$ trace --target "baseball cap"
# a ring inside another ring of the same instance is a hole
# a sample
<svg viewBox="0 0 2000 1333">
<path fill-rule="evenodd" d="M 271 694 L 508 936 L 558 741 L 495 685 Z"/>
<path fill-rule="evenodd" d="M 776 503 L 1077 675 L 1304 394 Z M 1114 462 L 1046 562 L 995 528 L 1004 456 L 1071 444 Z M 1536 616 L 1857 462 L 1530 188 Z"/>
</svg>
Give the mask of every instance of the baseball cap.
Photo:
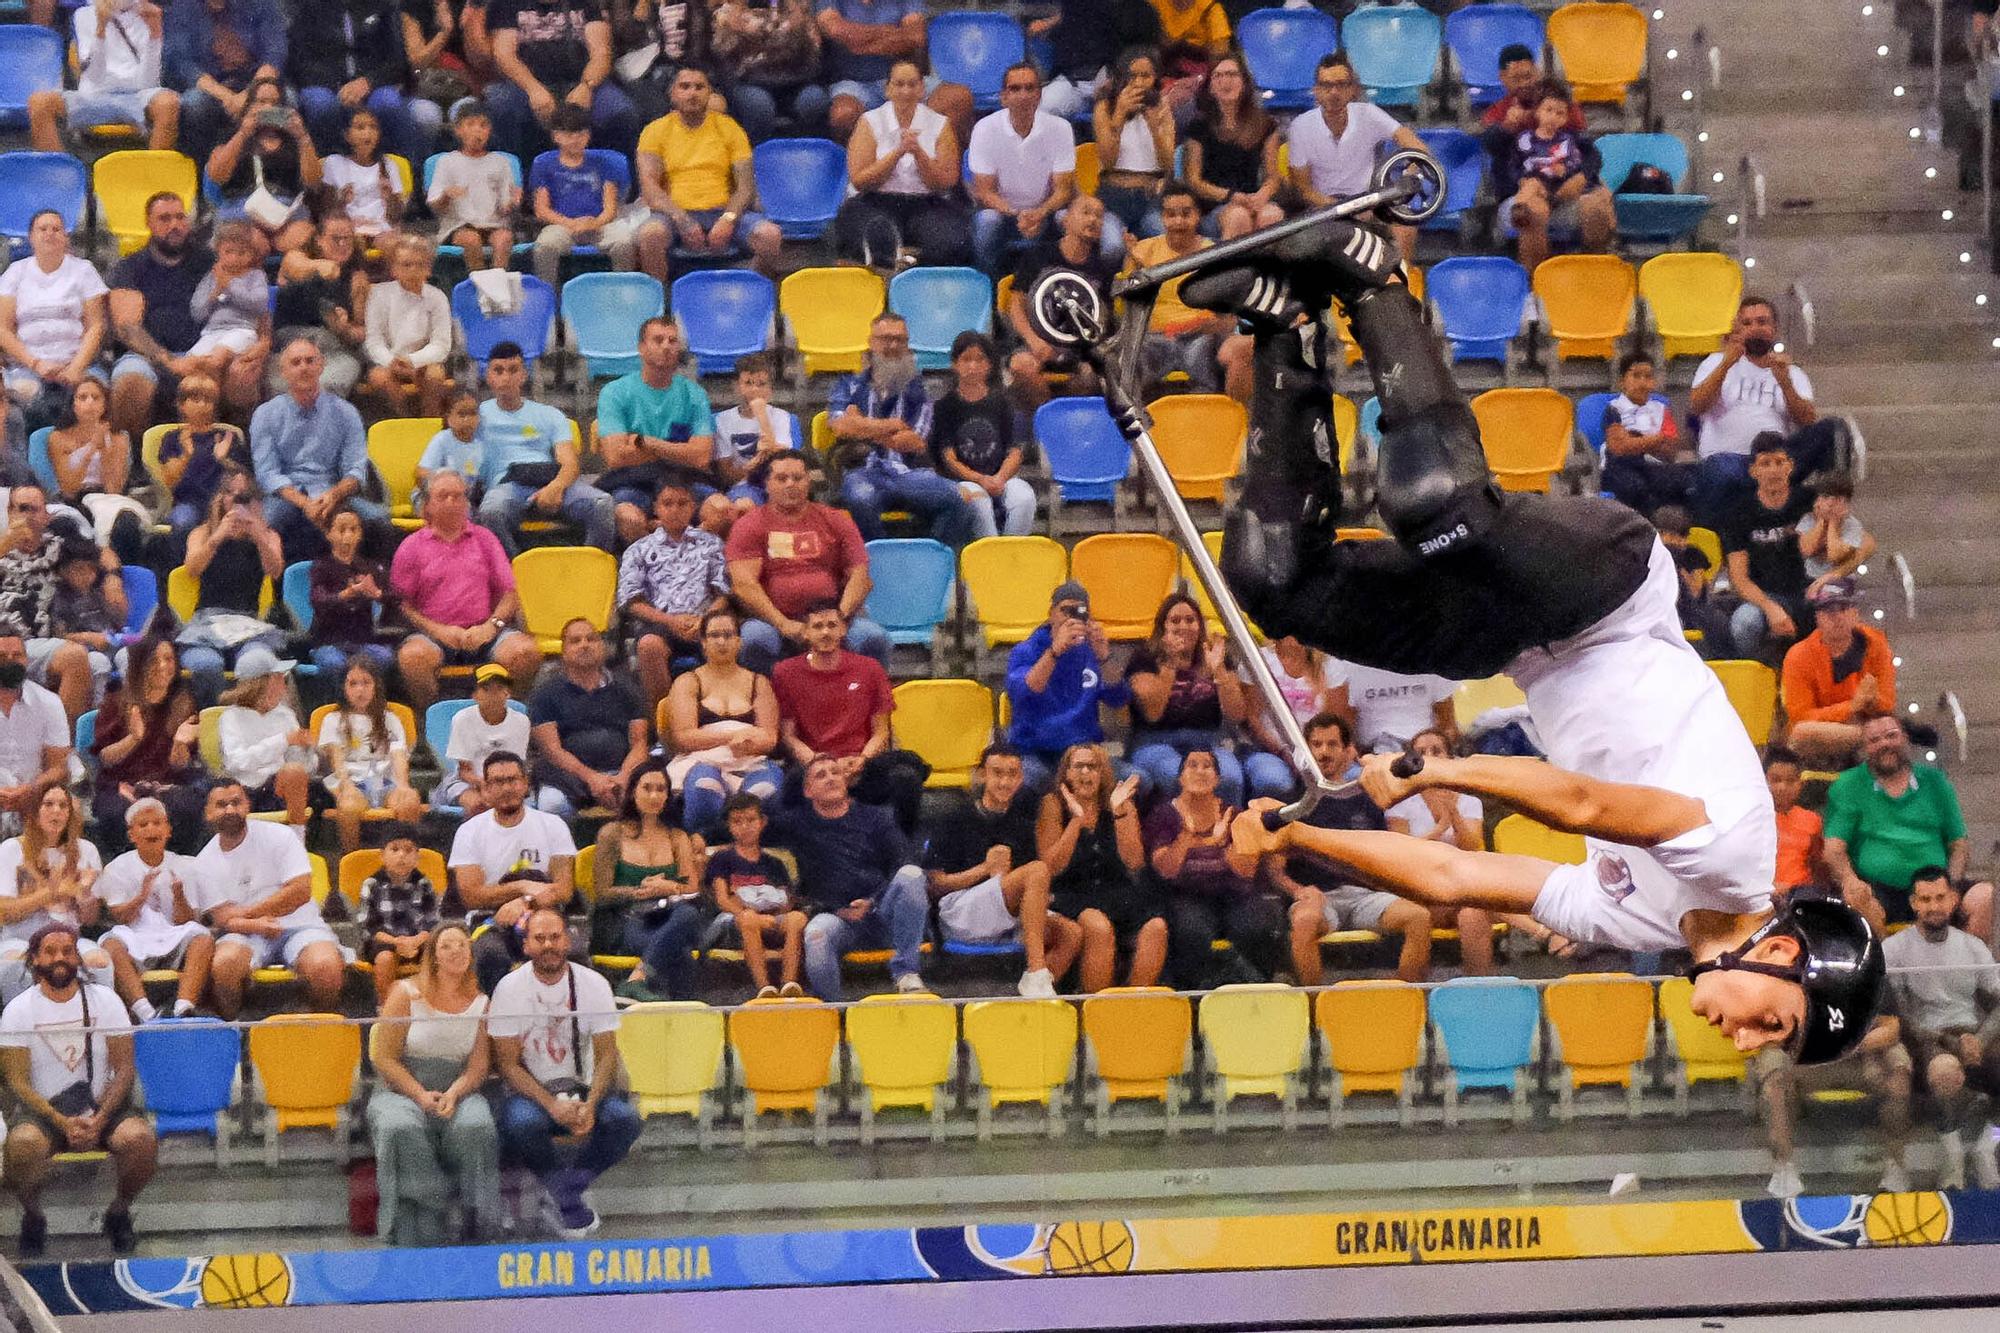
<svg viewBox="0 0 2000 1333">
<path fill-rule="evenodd" d="M 1852 579 L 1841 578 L 1828 581 L 1811 597 L 1812 605 L 1817 609 L 1839 609 L 1853 606 L 1856 601 L 1856 587 Z"/>
<path fill-rule="evenodd" d="M 511 675 L 506 667 L 498 663 L 486 663 L 477 668 L 474 674 L 475 686 L 497 681 L 511 686 L 512 680 Z"/>
<path fill-rule="evenodd" d="M 273 650 L 261 644 L 254 644 L 240 652 L 234 665 L 234 672 L 238 679 L 252 679 L 273 674 L 290 673 L 298 664 L 294 661 L 279 658 Z"/>
<path fill-rule="evenodd" d="M 1090 595 L 1082 584 L 1074 580 L 1064 582 L 1052 592 L 1050 604 L 1051 608 L 1068 601 L 1078 602 L 1083 614 L 1088 614 L 1090 607 Z"/>
</svg>

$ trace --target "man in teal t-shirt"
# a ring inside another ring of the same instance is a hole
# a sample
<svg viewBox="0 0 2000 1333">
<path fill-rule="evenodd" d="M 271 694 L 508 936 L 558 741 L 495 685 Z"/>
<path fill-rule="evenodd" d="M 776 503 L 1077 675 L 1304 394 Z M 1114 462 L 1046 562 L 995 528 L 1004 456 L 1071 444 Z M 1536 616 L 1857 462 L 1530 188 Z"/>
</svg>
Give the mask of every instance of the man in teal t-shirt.
<svg viewBox="0 0 2000 1333">
<path fill-rule="evenodd" d="M 692 379 L 678 371 L 686 349 L 678 326 L 670 319 L 655 317 L 641 327 L 638 348 L 641 369 L 611 382 L 600 393 L 597 412 L 598 446 L 610 468 L 600 481 L 615 500 L 617 531 L 627 544 L 650 530 L 652 505 L 661 484 L 671 477 L 691 487 L 699 506 L 718 490 L 709 474 L 713 457 L 714 422 L 708 394 Z"/>
<path fill-rule="evenodd" d="M 487 362 L 486 381 L 495 396 L 481 404 L 477 437 L 482 460 L 481 478 L 487 487 L 477 515 L 480 523 L 494 532 L 511 557 L 521 550 L 521 523 L 530 518 L 561 518 L 582 527 L 585 544 L 611 552 L 616 534 L 612 498 L 600 489 L 580 482 L 580 456 L 568 419 L 557 409 L 525 398 L 527 371 L 521 349 L 512 342 L 496 344 Z"/>
</svg>

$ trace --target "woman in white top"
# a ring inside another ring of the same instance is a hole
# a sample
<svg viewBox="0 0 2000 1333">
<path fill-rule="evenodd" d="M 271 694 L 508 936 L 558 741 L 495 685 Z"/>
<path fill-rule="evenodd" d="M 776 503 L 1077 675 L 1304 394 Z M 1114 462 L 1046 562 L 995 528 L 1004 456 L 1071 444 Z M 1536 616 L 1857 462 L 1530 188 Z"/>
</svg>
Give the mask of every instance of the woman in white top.
<svg viewBox="0 0 2000 1333">
<path fill-rule="evenodd" d="M 360 848 L 362 818 L 371 810 L 386 809 L 395 820 L 417 823 L 422 817 L 424 803 L 409 781 L 409 740 L 400 719 L 386 709 L 387 694 L 380 667 L 364 654 L 350 658 L 343 678 L 341 701 L 321 722 L 317 743 L 324 754 L 326 787 L 335 799 L 334 817 L 343 856 Z"/>
<path fill-rule="evenodd" d="M 91 372 L 101 350 L 106 330 L 108 289 L 98 272 L 88 261 L 71 254 L 65 222 L 57 211 L 45 208 L 31 219 L 29 237 L 32 254 L 11 264 L 0 276 L 0 357 L 5 357 L 4 382 L 7 393 L 27 411 L 29 430 L 54 424 L 72 388 Z"/>
<path fill-rule="evenodd" d="M 297 663 L 281 658 L 260 643 L 239 652 L 235 668 L 237 683 L 222 694 L 218 728 L 223 775 L 244 784 L 255 811 L 284 810 L 292 826 L 301 830 L 310 818 L 312 739 L 291 707 L 290 674 Z"/>
<path fill-rule="evenodd" d="M 1136 48 L 1122 53 L 1093 107 L 1093 132 L 1101 170 L 1097 195 L 1109 214 L 1118 218 L 1129 235 L 1140 238 L 1160 235 L 1164 229 L 1159 200 L 1176 152 L 1174 119 L 1159 84 L 1157 56 L 1150 50 Z"/>
<path fill-rule="evenodd" d="M 102 904 L 92 891 L 103 864 L 97 847 L 82 837 L 82 809 L 66 788 L 51 787 L 44 793 L 21 834 L 0 844 L 0 1003 L 9 1002 L 33 983 L 26 962 L 27 941 L 41 926 L 60 921 L 76 929 L 96 923 Z M 89 983 L 109 987 L 113 984 L 111 958 L 101 949 L 86 941 L 78 943 Z"/>
<path fill-rule="evenodd" d="M 390 418 L 442 417 L 446 399 L 455 386 L 445 366 L 453 345 L 453 325 L 449 302 L 444 292 L 430 284 L 435 253 L 432 243 L 420 237 L 404 237 L 394 252 L 391 281 L 373 284 L 366 304 L 364 354 L 368 366 L 366 387 L 384 404 Z"/>
<path fill-rule="evenodd" d="M 1385 811 L 1391 829 L 1466 851 L 1486 851 L 1482 802 L 1476 796 L 1433 788 L 1411 796 Z M 1494 971 L 1493 928 L 1497 915 L 1487 909 L 1467 907 L 1456 910 L 1432 907 L 1434 925 L 1459 930 L 1463 972 L 1470 975 L 1491 975 Z M 1428 760 L 1447 758 L 1453 754 L 1452 742 L 1443 731 L 1432 727 L 1414 735 L 1408 748 Z M 1539 938 L 1546 938 L 1546 929 L 1523 917 L 1519 924 Z"/>
<path fill-rule="evenodd" d="M 887 102 L 860 117 L 847 145 L 850 194 L 835 222 L 841 251 L 879 262 L 891 248 L 887 237 L 892 227 L 903 249 L 914 250 L 925 266 L 959 266 L 971 263 L 970 219 L 960 185 L 960 144 L 944 115 L 924 104 L 924 74 L 915 59 L 896 59 L 886 81 Z"/>
<path fill-rule="evenodd" d="M 484 1021 L 488 1000 L 477 985 L 469 936 L 462 925 L 446 924 L 435 930 L 421 953 L 418 976 L 401 982 L 392 992 L 371 1035 L 371 1055 L 378 1081 L 365 1110 L 377 1160 L 378 1236 L 390 1246 L 433 1245 L 496 1235 L 499 1216 L 498 1136 L 489 1103 L 479 1092 L 490 1071 L 490 1048 Z M 452 1227 L 449 1212 L 454 1199 L 461 1211 L 461 1226 Z"/>
<path fill-rule="evenodd" d="M 1304 646 L 1295 637 L 1285 636 L 1259 649 L 1294 719 L 1304 728 L 1317 714 L 1333 710 L 1334 686 L 1338 679 L 1337 669 L 1324 652 Z M 1243 759 L 1245 779 L 1251 798 L 1268 797 L 1287 799 L 1296 794 L 1300 785 L 1287 757 L 1290 749 L 1258 691 L 1248 690 L 1245 695 L 1250 708 L 1247 725 L 1258 749 Z"/>
</svg>

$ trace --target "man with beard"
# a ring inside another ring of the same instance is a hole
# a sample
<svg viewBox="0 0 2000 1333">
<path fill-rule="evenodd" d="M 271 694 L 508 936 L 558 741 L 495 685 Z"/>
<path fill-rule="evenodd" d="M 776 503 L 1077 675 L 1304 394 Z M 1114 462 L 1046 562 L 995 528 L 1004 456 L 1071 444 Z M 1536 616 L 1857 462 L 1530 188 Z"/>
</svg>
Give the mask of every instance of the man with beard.
<svg viewBox="0 0 2000 1333">
<path fill-rule="evenodd" d="M 599 395 L 597 417 L 598 447 L 610 469 L 597 479 L 599 488 L 612 494 L 619 542 L 629 545 L 647 533 L 649 513 L 661 483 L 671 477 L 692 489 L 697 505 L 716 489 L 707 479 L 714 453 L 714 420 L 709 396 L 694 379 L 679 372 L 686 348 L 679 325 L 667 317 L 652 317 L 640 327 L 637 351 L 641 369 L 609 382 Z"/>
<path fill-rule="evenodd" d="M 741 663 L 766 675 L 781 656 L 804 648 L 804 616 L 813 604 L 833 599 L 850 624 L 844 646 L 874 658 L 886 668 L 891 648 L 885 630 L 858 614 L 872 586 L 865 544 L 853 519 L 844 511 L 810 501 L 807 461 L 801 454 L 788 454 L 772 459 L 766 474 L 767 501 L 736 520 L 725 543 L 731 591 L 749 618 L 742 623 Z"/>
<path fill-rule="evenodd" d="M 0 1069 L 24 1116 L 5 1139 L 6 1178 L 23 1209 L 19 1256 L 40 1257 L 46 1246 L 47 1224 L 39 1204 L 55 1153 L 108 1151 L 116 1170 L 116 1195 L 101 1224 L 116 1253 L 131 1254 L 136 1240 L 129 1207 L 153 1176 L 157 1161 L 157 1137 L 144 1116 L 134 1114 L 129 1103 L 136 1076 L 133 1040 L 123 1006 L 111 989 L 79 982 L 81 964 L 75 927 L 51 922 L 31 938 L 29 956 L 37 982 L 0 1011 Z"/>
<path fill-rule="evenodd" d="M 931 537 L 956 550 L 971 538 L 972 520 L 968 504 L 955 485 L 931 467 L 929 445 L 932 410 L 908 336 L 908 327 L 902 316 L 886 312 L 877 316 L 870 326 L 868 355 L 860 372 L 842 376 L 831 392 L 827 418 L 836 441 L 835 454 L 846 465 L 840 488 L 842 506 L 851 514 L 865 541 L 885 537 L 883 511 L 903 508 L 928 523 Z M 858 445 L 862 456 L 858 464 L 852 461 Z"/>
<path fill-rule="evenodd" d="M 1014 399 L 1022 411 L 1032 412 L 1052 395 L 1050 375 L 1066 375 L 1068 391 L 1078 395 L 1098 392 L 1094 373 L 1066 349 L 1057 348 L 1041 337 L 1028 317 L 1027 295 L 1040 277 L 1051 269 L 1063 269 L 1081 275 L 1098 293 L 1104 310 L 1112 309 L 1111 287 L 1118 274 L 1120 254 L 1105 255 L 1102 244 L 1106 226 L 1105 207 L 1093 195 L 1078 196 L 1061 216 L 1059 234 L 1044 233 L 1023 252 L 1013 273 L 1014 283 L 1006 314 L 1021 344 L 1009 362 Z"/>
<path fill-rule="evenodd" d="M 14 486 L 9 494 L 6 527 L 0 533 L 0 615 L 22 634 L 28 676 L 58 695 L 71 725 L 101 694 L 111 668 L 111 657 L 58 636 L 53 613 L 65 540 L 76 534 L 68 522 L 53 523 L 45 490 L 35 483 Z M 121 567 L 110 547 L 100 548 L 99 560 L 104 572 L 101 589 L 107 608 L 122 622 L 127 610 Z M 36 769 L 14 770 L 12 781 L 25 781 Z M 0 689 L 19 689 L 19 684 L 0 684 Z"/>
<path fill-rule="evenodd" d="M 530 911 L 548 907 L 560 913 L 572 897 L 576 846 L 564 819 L 525 806 L 530 785 L 525 760 L 512 752 L 498 750 L 488 754 L 482 766 L 481 787 L 488 809 L 458 826 L 447 860 L 459 899 L 468 912 L 468 924 L 491 922 L 474 940 L 474 960 L 482 990 L 491 993 L 501 977 L 525 957 L 526 922 Z"/>
</svg>

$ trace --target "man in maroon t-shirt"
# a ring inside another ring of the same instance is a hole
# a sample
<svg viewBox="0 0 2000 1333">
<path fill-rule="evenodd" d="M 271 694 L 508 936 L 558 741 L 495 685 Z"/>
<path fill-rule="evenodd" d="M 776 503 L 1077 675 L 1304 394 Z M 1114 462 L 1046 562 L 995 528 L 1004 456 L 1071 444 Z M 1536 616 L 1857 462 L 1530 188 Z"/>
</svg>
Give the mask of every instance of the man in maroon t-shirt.
<svg viewBox="0 0 2000 1333">
<path fill-rule="evenodd" d="M 1484 110 L 1481 122 L 1486 129 L 1504 131 L 1508 140 L 1535 125 L 1535 101 L 1543 76 L 1537 56 L 1524 45 L 1514 44 L 1502 49 L 1498 59 L 1500 79 L 1507 94 Z M 1572 99 L 1568 129 L 1581 135 L 1587 128 L 1581 107 Z M 1488 135 L 1489 150 L 1495 140 Z"/>
<path fill-rule="evenodd" d="M 850 624 L 845 647 L 873 658 L 886 669 L 891 647 L 885 630 L 858 613 L 872 585 L 864 542 L 852 518 L 846 512 L 810 502 L 806 461 L 796 454 L 772 460 L 766 476 L 767 502 L 742 515 L 731 528 L 724 547 L 733 594 L 749 617 L 742 623 L 741 663 L 765 674 L 781 656 L 798 651 L 806 636 L 802 616 L 815 602 L 832 601 Z"/>
<path fill-rule="evenodd" d="M 928 765 L 911 752 L 893 749 L 890 722 L 894 703 L 886 671 L 878 661 L 841 647 L 849 635 L 846 619 L 837 603 L 825 598 L 805 610 L 803 631 L 808 652 L 778 662 L 771 675 L 779 706 L 781 746 L 803 771 L 817 756 L 835 756 L 854 800 L 889 806 L 906 833 L 914 831 Z"/>
</svg>

